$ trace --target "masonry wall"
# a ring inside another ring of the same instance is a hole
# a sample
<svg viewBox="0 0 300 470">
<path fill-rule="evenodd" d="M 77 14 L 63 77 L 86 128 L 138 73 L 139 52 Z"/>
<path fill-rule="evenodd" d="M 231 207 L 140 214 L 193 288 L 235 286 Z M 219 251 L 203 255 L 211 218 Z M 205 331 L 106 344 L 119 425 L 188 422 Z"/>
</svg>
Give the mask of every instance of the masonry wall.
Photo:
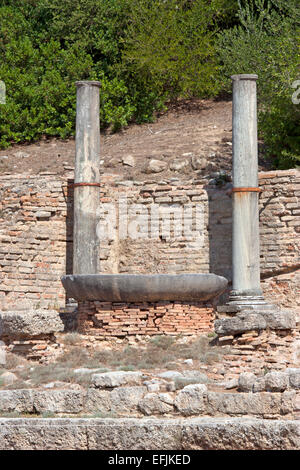
<svg viewBox="0 0 300 470">
<path fill-rule="evenodd" d="M 149 336 L 162 334 L 173 335 L 180 335 L 178 334 L 190 335 L 212 331 L 215 317 L 214 310 L 211 304 L 200 302 L 139 302 L 135 303 L 113 302 L 95 302 L 79 302 L 78 309 L 78 330 L 85 335 L 89 335 L 94 338 L 106 338 L 110 336 L 124 338 L 133 335 L 149 335 Z"/>
<path fill-rule="evenodd" d="M 125 182 L 118 183 L 115 177 L 108 175 L 102 179 L 101 203 L 118 203 L 120 198 L 126 196 L 129 207 L 133 202 L 140 205 L 141 213 L 149 214 L 154 203 L 159 209 L 161 222 L 158 235 L 138 238 L 120 237 L 118 208 L 115 222 L 111 228 L 109 238 L 101 240 L 100 247 L 101 272 L 110 273 L 152 273 L 213 272 L 231 279 L 231 206 L 230 185 L 219 187 L 197 183 L 186 184 Z M 61 275 L 72 272 L 72 233 L 73 203 L 72 174 L 62 176 L 46 174 L 37 176 L 22 175 L 1 177 L 0 192 L 0 309 L 7 309 L 31 306 L 36 307 L 57 308 L 65 304 L 65 293 L 60 282 Z M 259 179 L 262 191 L 260 198 L 261 265 L 262 285 L 267 299 L 287 307 L 300 306 L 300 276 L 299 272 L 300 218 L 299 198 L 300 194 L 300 172 L 290 170 L 261 173 Z M 176 215 L 171 215 L 171 236 L 165 236 L 162 222 L 167 214 L 183 209 L 188 204 L 194 212 L 200 206 L 203 217 L 203 229 L 199 230 L 193 221 L 192 228 L 198 231 L 189 235 L 176 233 Z M 138 215 L 132 221 L 138 222 Z"/>
</svg>

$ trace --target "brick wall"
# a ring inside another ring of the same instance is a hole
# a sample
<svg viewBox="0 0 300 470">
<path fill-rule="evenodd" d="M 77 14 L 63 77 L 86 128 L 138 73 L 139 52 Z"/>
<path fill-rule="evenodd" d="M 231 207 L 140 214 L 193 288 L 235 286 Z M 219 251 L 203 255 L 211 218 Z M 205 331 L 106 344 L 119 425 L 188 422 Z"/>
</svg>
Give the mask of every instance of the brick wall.
<svg viewBox="0 0 300 470">
<path fill-rule="evenodd" d="M 96 301 L 92 302 L 79 302 L 78 309 L 78 328 L 80 332 L 97 338 L 106 338 L 110 336 L 117 337 L 127 337 L 133 335 L 149 335 L 149 336 L 162 334 L 173 335 L 183 334 L 188 335 L 199 333 L 208 332 L 213 330 L 214 310 L 211 305 L 198 302 L 153 302 L 135 303 L 99 302 Z"/>
<path fill-rule="evenodd" d="M 27 306 L 51 308 L 64 305 L 65 294 L 60 282 L 60 275 L 72 272 L 72 210 L 73 205 L 72 174 L 61 177 L 49 174 L 36 176 L 21 175 L 13 176 L 2 176 L 0 186 L 0 309 L 9 309 L 15 306 Z M 101 271 L 108 273 L 152 273 L 213 272 L 231 279 L 231 199 L 228 184 L 221 188 L 211 185 L 203 186 L 198 182 L 187 184 L 136 182 L 131 181 L 118 183 L 115 176 L 107 175 L 103 179 L 101 197 L 102 203 L 117 202 L 119 197 L 126 195 L 127 201 L 137 203 L 149 213 L 153 204 L 157 205 L 162 213 L 189 204 L 193 211 L 198 205 L 202 207 L 204 225 L 203 234 L 195 233 L 189 236 L 174 234 L 174 223 L 169 237 L 165 236 L 161 226 L 157 237 L 120 239 L 117 219 L 110 239 L 102 240 L 100 244 Z M 261 261 L 262 285 L 267 298 L 282 305 L 291 307 L 300 306 L 299 279 L 300 212 L 299 208 L 300 176 L 296 170 L 290 170 L 259 174 L 260 186 L 263 190 L 260 201 Z"/>
</svg>

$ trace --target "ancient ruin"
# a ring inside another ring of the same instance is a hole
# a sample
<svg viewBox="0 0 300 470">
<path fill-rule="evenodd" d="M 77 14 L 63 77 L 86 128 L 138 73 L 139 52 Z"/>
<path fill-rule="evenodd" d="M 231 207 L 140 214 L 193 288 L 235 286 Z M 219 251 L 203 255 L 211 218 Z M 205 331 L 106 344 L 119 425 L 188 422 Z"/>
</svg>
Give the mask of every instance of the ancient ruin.
<svg viewBox="0 0 300 470">
<path fill-rule="evenodd" d="M 127 344 L 134 348 L 132 356 L 140 354 L 137 346 L 161 345 L 161 350 L 175 351 L 175 342 L 182 359 L 180 369 L 170 359 L 168 368 L 159 367 L 130 370 L 130 362 L 119 369 L 110 365 L 105 371 L 94 363 L 71 370 L 72 379 L 33 385 L 35 376 L 27 377 L 27 388 L 14 388 L 14 374 L 9 371 L 3 372 L 3 387 L 0 391 L 0 449 L 296 449 L 300 446 L 299 230 L 299 172 L 295 170 L 258 173 L 256 97 L 256 75 L 234 75 L 233 79 L 233 184 L 180 184 L 148 182 L 120 186 L 100 176 L 99 82 L 77 82 L 77 110 L 75 176 L 67 181 L 47 175 L 40 179 L 4 178 L 1 189 L 3 210 L 15 203 L 10 226 L 1 225 L 1 239 L 5 246 L 1 257 L 3 272 L 0 290 L 0 338 L 3 342 L 0 366 L 6 367 L 5 354 L 11 354 L 36 364 L 57 364 L 66 351 L 66 338 L 79 343 L 81 351 L 96 351 L 109 343 L 113 357 L 116 345 Z M 106 220 L 98 213 L 100 201 L 113 213 L 107 223 L 108 237 L 99 238 Z M 160 217 L 169 209 L 168 230 L 163 231 Z M 199 354 L 191 357 L 198 346 L 207 362 L 200 367 Z M 64 433 L 64 440 L 55 440 L 54 433 Z M 133 215 L 127 209 L 136 203 L 137 210 Z M 14 277 L 14 261 L 18 266 L 18 275 Z M 28 261 L 26 249 L 35 254 Z M 128 237 L 129 230 L 134 231 L 135 237 Z M 149 229 L 151 236 L 140 236 Z M 125 224 L 127 235 L 121 235 Z M 153 266 L 155 256 L 160 261 Z"/>
</svg>

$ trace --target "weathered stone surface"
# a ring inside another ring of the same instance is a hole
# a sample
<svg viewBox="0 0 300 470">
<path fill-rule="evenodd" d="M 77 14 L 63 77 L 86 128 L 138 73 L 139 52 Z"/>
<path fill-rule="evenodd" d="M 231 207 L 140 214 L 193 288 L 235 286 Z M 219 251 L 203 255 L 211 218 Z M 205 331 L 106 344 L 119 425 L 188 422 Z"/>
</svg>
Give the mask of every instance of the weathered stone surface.
<svg viewBox="0 0 300 470">
<path fill-rule="evenodd" d="M 173 411 L 173 405 L 174 401 L 172 397 L 167 393 L 162 393 L 158 394 L 154 393 L 147 393 L 139 403 L 138 407 L 141 412 L 146 415 L 161 414 L 169 413 Z"/>
<path fill-rule="evenodd" d="M 137 411 L 138 404 L 143 397 L 147 392 L 147 388 L 143 386 L 134 386 L 130 387 L 124 387 L 116 388 L 110 392 L 111 408 L 111 412 L 116 413 L 126 413 L 127 415 L 132 413 L 136 413 Z"/>
<path fill-rule="evenodd" d="M 133 167 L 135 166 L 135 159 L 133 155 L 127 155 L 122 158 L 122 162 L 123 164 L 128 166 Z"/>
<path fill-rule="evenodd" d="M 20 389 L 18 390 L 0 390 L 0 412 L 29 412 L 29 413 L 33 412 L 33 390 Z"/>
<path fill-rule="evenodd" d="M 68 294 L 80 301 L 89 301 L 130 302 L 159 302 L 165 300 L 187 301 L 191 300 L 206 301 L 222 293 L 226 289 L 228 282 L 224 277 L 209 273 L 169 274 L 164 273 L 154 274 L 127 274 L 112 274 L 68 275 L 62 276 L 61 280 Z"/>
<path fill-rule="evenodd" d="M 174 380 L 179 378 L 183 378 L 183 374 L 182 373 L 178 371 L 169 370 L 158 374 L 158 377 L 160 377 L 164 379 L 170 380 Z"/>
<path fill-rule="evenodd" d="M 132 384 L 140 384 L 141 380 L 142 380 L 143 376 L 142 372 L 120 371 L 113 371 L 111 372 L 102 373 L 98 374 L 94 374 L 92 377 L 92 385 L 97 388 L 112 388 Z"/>
<path fill-rule="evenodd" d="M 297 394 L 295 390 L 289 390 L 291 391 L 285 390 L 281 395 L 281 402 L 282 400 L 281 409 L 281 414 L 284 415 L 290 415 L 295 411 L 296 407 Z"/>
<path fill-rule="evenodd" d="M 0 375 L 0 384 L 1 382 L 4 386 L 11 385 L 17 380 L 18 380 L 18 378 L 14 373 L 7 371 Z"/>
<path fill-rule="evenodd" d="M 146 173 L 158 173 L 165 170 L 167 166 L 167 162 L 155 159 L 151 159 L 148 164 L 145 170 Z"/>
<path fill-rule="evenodd" d="M 182 372 L 183 377 L 186 379 L 191 379 L 199 381 L 198 383 L 203 384 L 201 383 L 206 383 L 208 382 L 208 378 L 207 375 L 201 372 L 198 371 L 200 370 L 186 370 Z"/>
<path fill-rule="evenodd" d="M 268 305 L 267 308 L 247 309 L 237 312 L 236 316 L 228 318 L 222 318 L 215 321 L 215 330 L 218 335 L 226 335 L 237 334 L 253 330 L 263 330 L 267 328 L 278 330 L 294 329 L 296 326 L 296 316 L 295 312 L 289 311 L 281 310 L 275 306 Z"/>
<path fill-rule="evenodd" d="M 268 420 L 238 418 L 224 419 L 197 419 L 183 423 L 182 444 L 182 448 L 192 450 L 285 450 L 298 449 L 300 445 L 300 421 L 292 421 Z"/>
<path fill-rule="evenodd" d="M 85 412 L 99 412 L 105 414 L 111 412 L 111 403 L 110 392 L 106 390 L 100 390 L 92 388 L 88 388 L 83 407 Z"/>
<path fill-rule="evenodd" d="M 249 313 L 243 312 L 239 312 L 235 317 L 218 319 L 215 322 L 215 330 L 217 334 L 222 335 L 226 335 L 237 334 L 253 330 L 264 330 L 267 325 L 266 321 L 261 315 L 250 312 Z"/>
<path fill-rule="evenodd" d="M 23 311 L 15 311 L 0 312 L 0 335 L 16 336 L 17 337 L 35 336 L 43 334 L 49 334 L 64 331 L 64 326 L 59 314 L 56 310 L 25 310 Z"/>
<path fill-rule="evenodd" d="M 264 377 L 260 377 L 258 378 L 257 378 L 253 386 L 253 391 L 254 393 L 261 392 L 265 390 L 265 379 Z"/>
<path fill-rule="evenodd" d="M 259 310 L 259 314 L 266 320 L 267 326 L 271 329 L 279 330 L 284 329 L 294 329 L 296 326 L 296 316 L 295 312 L 285 310 L 275 309 L 273 310 Z"/>
<path fill-rule="evenodd" d="M 270 372 L 265 375 L 265 387 L 267 391 L 274 392 L 282 392 L 287 389 L 287 388 L 289 384 L 289 376 L 287 373 L 281 372 Z"/>
<path fill-rule="evenodd" d="M 189 162 L 187 159 L 175 159 L 171 161 L 169 166 L 170 170 L 174 171 L 178 171 L 182 170 L 186 167 L 188 166 Z"/>
<path fill-rule="evenodd" d="M 192 167 L 194 170 L 198 170 L 205 169 L 207 165 L 207 161 L 204 157 L 198 156 L 193 156 L 191 160 Z"/>
<path fill-rule="evenodd" d="M 239 387 L 238 386 L 238 379 L 236 378 L 232 378 L 234 379 L 229 380 L 224 384 L 225 388 L 225 389 L 229 390 L 235 388 Z"/>
<path fill-rule="evenodd" d="M 182 426 L 180 420 L 173 419 L 169 420 L 163 419 L 143 418 L 145 419 L 108 419 L 98 424 L 96 421 L 93 425 L 87 424 L 87 433 L 89 445 L 89 449 L 94 450 L 100 449 L 107 450 L 115 449 L 118 450 L 150 450 L 173 449 L 181 449 L 181 430 Z"/>
<path fill-rule="evenodd" d="M 289 382 L 291 387 L 296 389 L 300 389 L 300 371 L 298 372 L 290 373 L 289 376 Z"/>
<path fill-rule="evenodd" d="M 195 418 L 186 420 L 168 419 L 70 419 L 63 418 L 45 419 L 11 419 L 1 418 L 0 423 L 0 450 L 131 450 L 203 450 L 298 450 L 300 446 L 300 422 L 296 421 L 235 418 L 228 419 L 220 418 Z"/>
<path fill-rule="evenodd" d="M 176 396 L 174 404 L 178 411 L 185 415 L 190 415 L 197 414 L 205 410 L 204 398 L 207 393 L 207 389 L 206 385 L 202 384 L 191 384 L 183 388 Z"/>
<path fill-rule="evenodd" d="M 38 413 L 50 412 L 57 413 L 78 413 L 82 411 L 83 407 L 84 393 L 80 391 L 66 390 L 55 390 L 51 391 L 33 391 L 33 406 L 34 410 Z"/>
<path fill-rule="evenodd" d="M 238 387 L 240 391 L 245 392 L 252 392 L 253 390 L 253 386 L 256 380 L 256 375 L 250 372 L 246 372 L 241 374 L 240 375 L 238 381 Z"/>
<path fill-rule="evenodd" d="M 230 393 L 208 392 L 207 397 L 207 410 L 210 415 L 217 415 L 219 414 L 232 416 L 241 415 L 257 416 L 272 415 L 279 415 L 281 411 L 281 396 L 276 394 L 267 393 L 267 392 L 253 394 L 251 393 Z"/>
</svg>

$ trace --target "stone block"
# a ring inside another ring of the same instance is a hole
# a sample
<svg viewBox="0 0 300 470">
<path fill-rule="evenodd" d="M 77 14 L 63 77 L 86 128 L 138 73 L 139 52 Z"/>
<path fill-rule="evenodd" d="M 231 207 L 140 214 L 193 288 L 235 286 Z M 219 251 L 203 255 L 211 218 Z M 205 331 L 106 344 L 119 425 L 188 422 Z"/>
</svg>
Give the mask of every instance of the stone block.
<svg viewBox="0 0 300 470">
<path fill-rule="evenodd" d="M 296 316 L 295 312 L 278 309 L 274 309 L 273 311 L 265 310 L 259 310 L 257 313 L 262 316 L 265 320 L 268 328 L 276 330 L 287 329 L 294 329 L 296 326 Z"/>
<path fill-rule="evenodd" d="M 183 388 L 177 395 L 174 402 L 175 406 L 179 412 L 185 415 L 189 415 L 198 414 L 205 411 L 205 407 L 204 398 L 207 393 L 207 389 L 206 385 L 202 384 L 191 384 Z"/>
<path fill-rule="evenodd" d="M 233 416 L 240 416 L 244 415 L 253 416 L 276 415 L 280 415 L 281 411 L 281 395 L 266 392 L 260 393 L 232 393 L 208 392 L 207 397 L 207 410 L 209 414 L 214 416 L 219 414 Z"/>
<path fill-rule="evenodd" d="M 98 374 L 93 374 L 92 379 L 92 385 L 97 388 L 111 388 L 123 386 L 128 385 L 140 384 L 142 380 L 143 376 L 142 372 L 120 371 L 112 371 L 114 372 L 109 372 Z"/>
<path fill-rule="evenodd" d="M 270 372 L 265 375 L 265 386 L 267 391 L 274 392 L 281 392 L 285 391 L 288 387 L 289 383 L 289 376 L 287 373 L 283 372 Z"/>
<path fill-rule="evenodd" d="M 38 413 L 50 412 L 57 413 L 78 413 L 83 411 L 84 392 L 80 391 L 66 390 L 49 390 L 47 391 L 32 391 L 33 401 L 33 406 L 34 410 Z"/>
<path fill-rule="evenodd" d="M 218 335 L 233 335 L 242 333 L 247 331 L 256 330 L 264 330 L 267 325 L 266 320 L 261 315 L 251 312 L 239 312 L 235 317 L 218 319 L 215 322 L 215 330 Z"/>
<path fill-rule="evenodd" d="M 153 393 L 147 393 L 140 401 L 138 405 L 139 410 L 144 414 L 147 415 L 163 414 L 173 412 L 173 405 L 174 399 L 167 393 L 159 393 L 161 394 Z"/>
<path fill-rule="evenodd" d="M 252 392 L 253 390 L 254 383 L 256 382 L 256 375 L 250 372 L 246 372 L 241 374 L 240 375 L 238 381 L 238 387 L 240 391 L 245 392 Z"/>
<path fill-rule="evenodd" d="M 147 388 L 144 386 L 133 386 L 131 387 L 124 387 L 116 388 L 110 392 L 111 408 L 111 413 L 119 413 L 121 414 L 126 413 L 126 415 L 137 412 L 137 408 L 140 401 L 144 396 L 147 392 Z"/>
<path fill-rule="evenodd" d="M 64 325 L 57 311 L 55 310 L 28 310 L 20 311 L 14 311 L 0 312 L 0 336 L 27 337 L 32 337 L 40 335 L 50 334 L 63 331 L 64 329 Z"/>
</svg>

